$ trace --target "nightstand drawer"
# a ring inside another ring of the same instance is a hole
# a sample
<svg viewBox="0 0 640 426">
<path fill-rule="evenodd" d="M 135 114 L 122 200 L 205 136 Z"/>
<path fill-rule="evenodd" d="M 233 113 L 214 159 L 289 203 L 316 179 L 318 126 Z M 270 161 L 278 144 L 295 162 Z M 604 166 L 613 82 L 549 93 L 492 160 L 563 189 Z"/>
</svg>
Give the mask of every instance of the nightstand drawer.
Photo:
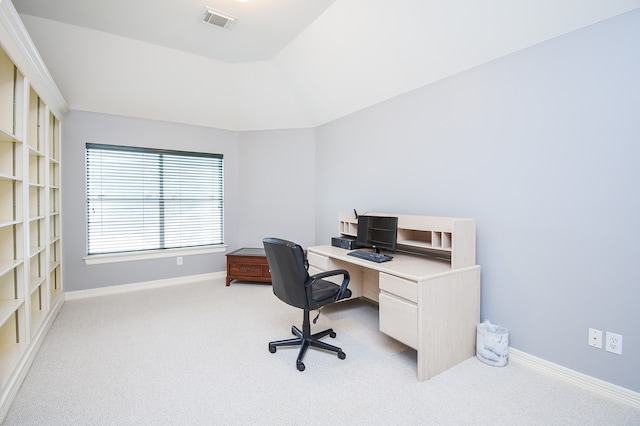
<svg viewBox="0 0 640 426">
<path fill-rule="evenodd" d="M 239 263 L 233 264 L 233 262 L 230 266 L 229 271 L 232 275 L 236 275 L 246 277 L 261 277 L 263 274 L 263 265 L 253 264 Z"/>
<path fill-rule="evenodd" d="M 260 257 L 252 256 L 254 257 L 246 256 L 228 256 L 228 263 L 231 265 L 240 265 L 244 264 L 249 265 L 262 265 L 266 263 L 266 257 Z"/>
<path fill-rule="evenodd" d="M 271 279 L 270 270 L 269 266 L 267 265 L 262 265 L 262 277 L 265 278 Z"/>
</svg>

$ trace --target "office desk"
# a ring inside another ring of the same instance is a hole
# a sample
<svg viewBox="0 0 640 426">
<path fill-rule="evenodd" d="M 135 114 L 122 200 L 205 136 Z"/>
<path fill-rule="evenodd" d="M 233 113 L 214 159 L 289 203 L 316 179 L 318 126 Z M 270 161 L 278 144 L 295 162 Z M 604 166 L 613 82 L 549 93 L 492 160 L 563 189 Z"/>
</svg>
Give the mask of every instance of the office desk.
<svg viewBox="0 0 640 426">
<path fill-rule="evenodd" d="M 308 247 L 309 274 L 335 269 L 347 269 L 351 275 L 350 288 L 354 297 L 364 297 L 379 304 L 379 327 L 382 332 L 417 350 L 417 376 L 419 381 L 423 381 L 475 355 L 476 327 L 480 320 L 480 265 L 452 269 L 449 261 L 423 256 L 395 253 L 393 260 L 380 264 L 346 255 L 348 250 L 327 245 Z"/>
</svg>

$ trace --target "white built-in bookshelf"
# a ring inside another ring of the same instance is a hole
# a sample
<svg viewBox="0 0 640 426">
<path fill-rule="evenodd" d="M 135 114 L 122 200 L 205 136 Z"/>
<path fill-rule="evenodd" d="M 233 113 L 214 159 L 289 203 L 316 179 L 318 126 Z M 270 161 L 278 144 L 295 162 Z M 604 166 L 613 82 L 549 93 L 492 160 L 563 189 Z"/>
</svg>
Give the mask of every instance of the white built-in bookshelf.
<svg viewBox="0 0 640 426">
<path fill-rule="evenodd" d="M 66 111 L 66 106 L 33 45 L 11 3 L 1 2 L 0 7 L 0 422 L 4 416 L 49 327 L 63 302 L 61 250 L 61 157 L 61 125 L 59 117 Z M 51 105 L 41 96 L 40 91 L 51 101 Z"/>
</svg>

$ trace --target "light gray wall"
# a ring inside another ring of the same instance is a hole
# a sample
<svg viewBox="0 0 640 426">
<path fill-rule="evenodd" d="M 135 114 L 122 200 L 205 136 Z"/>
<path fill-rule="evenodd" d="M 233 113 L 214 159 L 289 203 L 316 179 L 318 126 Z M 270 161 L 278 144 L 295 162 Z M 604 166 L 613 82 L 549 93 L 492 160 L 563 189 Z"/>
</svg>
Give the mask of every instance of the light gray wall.
<svg viewBox="0 0 640 426">
<path fill-rule="evenodd" d="M 291 129 L 289 130 L 254 131 L 240 133 L 239 142 L 241 206 L 237 240 L 242 247 L 261 247 L 263 237 L 277 237 L 292 240 L 305 247 L 314 244 L 315 238 L 315 129 Z"/>
<path fill-rule="evenodd" d="M 529 48 L 317 128 L 317 208 L 316 243 L 327 243 L 336 232 L 338 212 L 352 210 L 431 215 L 472 217 L 477 219 L 477 261 L 482 267 L 482 317 L 509 328 L 511 347 L 635 391 L 640 391 L 640 318 L 639 313 L 640 203 L 637 186 L 640 180 L 640 10 Z M 624 335 L 622 357 L 587 346 L 588 327 Z M 374 179 L 372 184 L 357 184 L 357 176 Z"/>
<path fill-rule="evenodd" d="M 238 136 L 237 132 L 95 113 L 76 111 L 71 111 L 64 118 L 63 124 L 62 147 L 62 189 L 64 285 L 66 291 L 81 290 L 116 285 L 142 282 L 222 271 L 226 270 L 224 253 L 185 256 L 183 265 L 177 267 L 175 257 L 159 259 L 92 265 L 86 265 L 83 259 L 86 255 L 85 166 L 84 154 L 86 142 L 220 153 L 224 155 L 225 181 L 225 243 L 234 246 L 240 206 L 238 171 Z"/>
<path fill-rule="evenodd" d="M 315 198 L 313 181 L 315 174 L 315 129 L 298 129 L 241 133 L 187 125 L 72 110 L 65 117 L 63 125 L 63 191 L 62 201 L 64 242 L 63 249 L 65 291 L 73 291 L 224 271 L 226 267 L 225 253 L 185 256 L 183 266 L 177 266 L 174 257 L 160 259 L 93 265 L 86 265 L 83 259 L 86 253 L 85 172 L 85 146 L 86 142 L 222 153 L 224 157 L 225 181 L 225 239 L 227 253 L 241 247 L 262 247 L 262 237 L 273 236 L 292 239 L 305 247 L 314 243 Z"/>
</svg>

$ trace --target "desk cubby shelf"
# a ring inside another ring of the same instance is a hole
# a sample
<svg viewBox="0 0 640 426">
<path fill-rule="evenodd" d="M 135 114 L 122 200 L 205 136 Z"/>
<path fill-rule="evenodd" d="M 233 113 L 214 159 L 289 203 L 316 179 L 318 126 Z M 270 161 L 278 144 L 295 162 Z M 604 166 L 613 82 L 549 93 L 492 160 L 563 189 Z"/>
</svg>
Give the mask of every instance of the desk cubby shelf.
<svg viewBox="0 0 640 426">
<path fill-rule="evenodd" d="M 0 423 L 3 418 L 48 328 L 62 304 L 63 292 L 60 252 L 61 222 L 60 207 L 61 169 L 61 126 L 57 117 L 66 112 L 64 102 L 31 42 L 11 2 L 0 2 L 0 75 Z"/>
<path fill-rule="evenodd" d="M 476 233 L 475 226 L 475 219 L 390 214 L 382 213 L 367 213 L 361 215 L 384 216 L 391 216 L 398 217 L 398 231 L 397 238 L 398 250 L 423 255 L 450 258 L 452 269 L 475 265 L 475 237 Z M 353 212 L 339 214 L 339 233 L 344 236 L 357 236 L 358 221 Z"/>
</svg>

